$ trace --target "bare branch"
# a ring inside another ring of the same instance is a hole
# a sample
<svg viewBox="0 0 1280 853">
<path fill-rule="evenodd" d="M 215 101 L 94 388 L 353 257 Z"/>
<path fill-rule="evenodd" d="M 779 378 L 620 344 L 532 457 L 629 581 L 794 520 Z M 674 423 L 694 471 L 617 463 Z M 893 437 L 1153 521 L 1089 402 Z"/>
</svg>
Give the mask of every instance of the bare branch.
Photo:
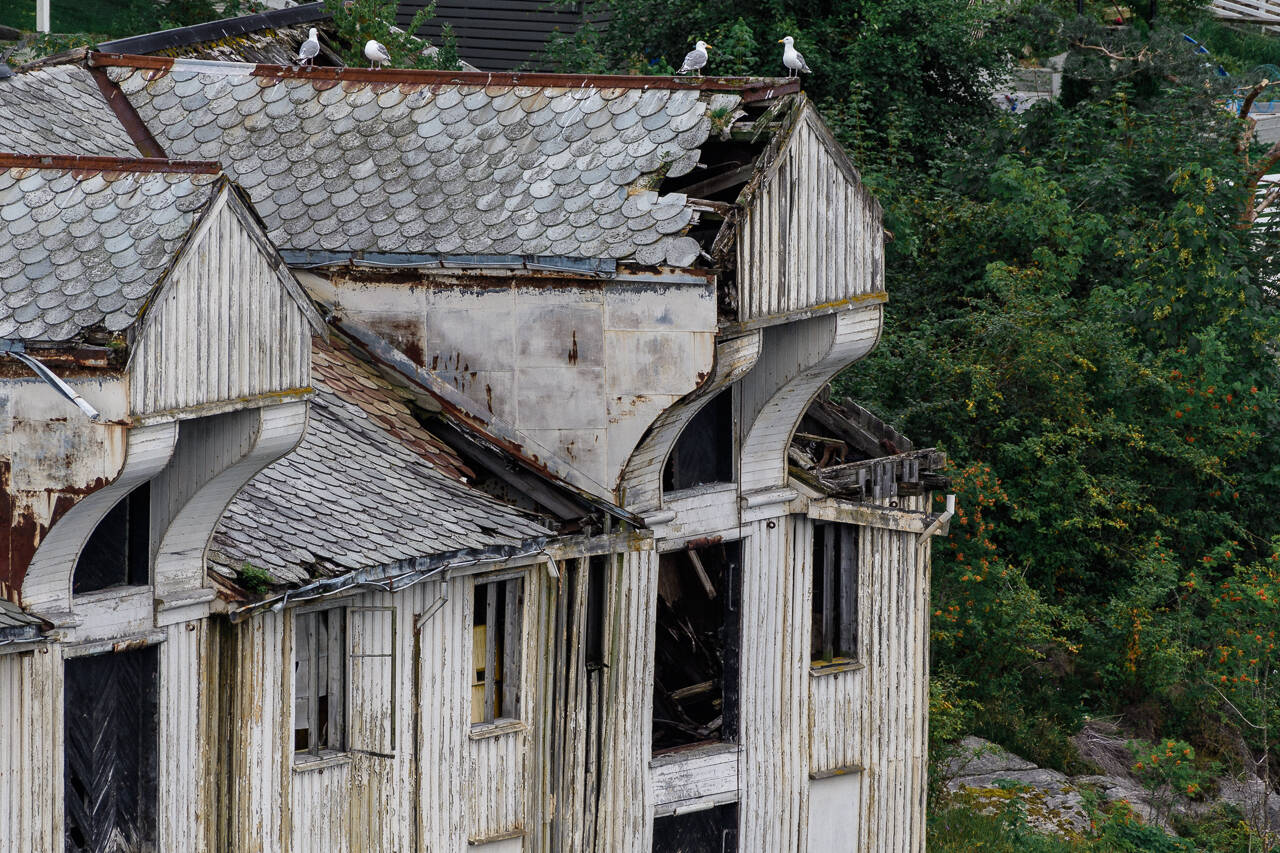
<svg viewBox="0 0 1280 853">
<path fill-rule="evenodd" d="M 1136 56 L 1127 56 L 1115 53 L 1101 46 L 1086 44 L 1082 42 L 1076 42 L 1072 45 L 1081 49 L 1094 50 L 1102 53 L 1109 58 L 1120 61 L 1129 61 L 1140 62 L 1146 60 L 1149 55 L 1147 47 L 1142 48 Z"/>
<path fill-rule="evenodd" d="M 1247 725 L 1255 729 L 1262 730 L 1264 726 L 1255 724 L 1245 717 L 1245 715 L 1215 686 L 1212 683 L 1206 682 L 1239 717 Z"/>
<path fill-rule="evenodd" d="M 1237 116 L 1241 119 L 1248 117 L 1250 110 L 1255 100 L 1267 86 L 1271 85 L 1272 81 L 1263 79 L 1252 87 L 1246 95 Z"/>
</svg>

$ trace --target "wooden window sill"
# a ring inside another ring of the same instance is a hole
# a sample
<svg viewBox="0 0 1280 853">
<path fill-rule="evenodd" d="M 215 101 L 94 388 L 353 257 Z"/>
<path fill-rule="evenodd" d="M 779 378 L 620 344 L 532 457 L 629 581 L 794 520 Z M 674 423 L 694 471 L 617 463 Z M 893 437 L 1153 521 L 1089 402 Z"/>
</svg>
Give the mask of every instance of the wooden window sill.
<svg viewBox="0 0 1280 853">
<path fill-rule="evenodd" d="M 318 753 L 294 753 L 293 770 L 297 772 L 302 772 L 349 764 L 351 760 L 351 754 L 334 750 L 325 750 Z"/>
<path fill-rule="evenodd" d="M 810 676 L 819 677 L 860 670 L 866 667 L 864 663 L 854 660 L 838 660 L 830 662 L 812 662 L 810 666 Z"/>
<path fill-rule="evenodd" d="M 500 719 L 492 722 L 472 723 L 469 733 L 470 740 L 478 740 L 516 733 L 522 733 L 529 730 L 529 725 L 522 720 L 510 719 Z"/>
</svg>

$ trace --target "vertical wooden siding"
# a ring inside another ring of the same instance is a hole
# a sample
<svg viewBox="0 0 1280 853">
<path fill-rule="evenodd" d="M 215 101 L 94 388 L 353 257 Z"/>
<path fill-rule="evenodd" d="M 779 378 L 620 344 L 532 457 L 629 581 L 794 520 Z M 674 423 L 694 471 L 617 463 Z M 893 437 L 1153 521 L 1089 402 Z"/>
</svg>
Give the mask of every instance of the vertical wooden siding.
<svg viewBox="0 0 1280 853">
<path fill-rule="evenodd" d="M 813 737 L 814 761 L 832 769 L 851 758 L 864 767 L 865 839 L 860 849 L 890 853 L 917 853 L 924 850 L 924 817 L 926 789 L 929 567 L 929 547 L 918 548 L 916 534 L 864 526 L 859 536 L 860 628 L 861 656 L 867 667 L 851 680 L 842 676 L 815 691 L 825 707 L 814 701 L 814 725 L 827 727 L 822 737 Z M 843 735 L 857 737 L 860 755 L 835 747 L 851 708 L 861 717 Z M 923 511 L 928 507 L 926 497 L 903 497 L 898 500 L 903 509 Z M 823 721 L 818 717 L 830 709 L 838 721 Z"/>
<path fill-rule="evenodd" d="M 603 743 L 607 745 L 601 758 L 600 803 L 595 853 L 650 853 L 652 846 L 652 807 L 647 768 L 652 751 L 652 713 L 658 562 L 656 550 L 628 552 L 611 562 L 606 655 L 608 662 L 604 701 L 607 712 Z"/>
<path fill-rule="evenodd" d="M 737 244 L 739 319 L 745 322 L 815 307 L 844 303 L 855 297 L 884 291 L 882 210 L 878 201 L 864 187 L 812 107 L 806 104 L 788 141 L 748 205 L 739 228 Z"/>
<path fill-rule="evenodd" d="M 215 683 L 208 679 L 211 652 L 209 624 L 206 619 L 168 625 L 160 649 L 158 770 L 159 774 L 159 849 L 164 850 L 208 851 L 208 821 L 213 808 L 211 783 L 215 769 L 212 759 L 212 717 L 210 703 Z"/>
<path fill-rule="evenodd" d="M 808 636 L 798 629 L 807 623 L 808 555 L 810 551 L 807 522 L 797 518 L 781 517 L 752 524 L 743 543 L 741 681 L 741 736 L 742 744 L 739 846 L 743 850 L 800 850 L 802 842 L 803 796 L 808 774 L 807 723 Z"/>
<path fill-rule="evenodd" d="M 25 853 L 60 850 L 63 845 L 62 832 L 63 786 L 62 771 L 62 659 L 57 647 L 44 647 L 32 652 L 0 654 L 0 850 L 4 853 Z"/>
<path fill-rule="evenodd" d="M 281 284 L 278 273 L 229 204 L 226 193 L 208 215 L 212 220 L 180 259 L 158 295 L 157 302 L 148 308 L 130 360 L 130 403 L 134 414 L 150 413 L 307 387 L 310 380 L 310 327 L 302 310 Z"/>
</svg>

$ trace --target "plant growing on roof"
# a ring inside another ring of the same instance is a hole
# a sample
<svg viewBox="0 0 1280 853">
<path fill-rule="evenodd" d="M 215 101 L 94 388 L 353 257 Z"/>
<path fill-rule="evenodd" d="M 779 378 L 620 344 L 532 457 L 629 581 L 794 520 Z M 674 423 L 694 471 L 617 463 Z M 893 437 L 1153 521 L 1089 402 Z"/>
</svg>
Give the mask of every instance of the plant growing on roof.
<svg viewBox="0 0 1280 853">
<path fill-rule="evenodd" d="M 268 592 L 272 585 L 272 578 L 264 569 L 254 566 L 246 560 L 236 574 L 238 583 L 244 590 L 254 595 L 262 595 Z"/>
<path fill-rule="evenodd" d="M 366 63 L 363 54 L 364 46 L 371 38 L 383 44 L 392 58 L 393 67 L 421 69 L 455 70 L 460 68 L 455 39 L 451 26 L 443 24 L 441 45 L 437 48 L 416 35 L 434 15 L 435 3 L 430 3 L 417 12 L 404 29 L 394 26 L 397 4 L 392 0 L 325 0 L 326 10 L 331 14 L 341 57 L 349 67 L 363 67 Z"/>
</svg>

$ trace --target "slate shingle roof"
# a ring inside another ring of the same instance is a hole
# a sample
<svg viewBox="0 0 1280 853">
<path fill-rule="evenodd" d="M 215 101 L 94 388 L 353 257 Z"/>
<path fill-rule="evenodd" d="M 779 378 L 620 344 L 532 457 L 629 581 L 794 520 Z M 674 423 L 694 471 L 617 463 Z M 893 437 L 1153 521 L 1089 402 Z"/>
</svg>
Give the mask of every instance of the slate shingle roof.
<svg viewBox="0 0 1280 853">
<path fill-rule="evenodd" d="M 313 351 L 317 396 L 313 399 L 304 438 L 293 451 L 258 474 L 233 500 L 213 534 L 209 558 L 214 569 L 230 577 L 246 562 L 267 572 L 275 583 L 291 585 L 420 556 L 446 554 L 461 550 L 514 545 L 553 534 L 526 514 L 458 481 L 458 460 L 422 429 L 410 426 L 413 417 L 385 383 L 347 351 L 315 341 Z"/>
<path fill-rule="evenodd" d="M 118 66 L 106 68 L 170 157 L 216 160 L 249 193 L 274 242 L 283 250 L 622 259 L 687 266 L 697 257 L 698 243 L 683 235 L 693 216 L 684 196 L 645 191 L 664 174 L 675 177 L 692 171 L 712 127 L 711 113 L 731 114 L 741 97 L 689 89 L 598 88 L 588 85 L 526 86 L 341 80 L 333 73 L 295 76 L 265 67 L 176 60 L 168 70 Z"/>
<path fill-rule="evenodd" d="M 0 338 L 62 343 L 98 326 L 114 333 L 133 324 L 219 182 L 217 172 L 105 171 L 82 158 L 48 159 L 49 167 L 36 167 L 33 159 L 0 156 Z"/>
<path fill-rule="evenodd" d="M 40 618 L 25 611 L 18 605 L 0 597 L 0 638 L 4 638 L 6 634 L 20 633 L 27 629 L 38 628 L 44 624 Z"/>
<path fill-rule="evenodd" d="M 88 71 L 77 65 L 61 65 L 19 74 L 0 80 L 0 152 L 135 157 L 140 154 L 112 111 Z"/>
</svg>

